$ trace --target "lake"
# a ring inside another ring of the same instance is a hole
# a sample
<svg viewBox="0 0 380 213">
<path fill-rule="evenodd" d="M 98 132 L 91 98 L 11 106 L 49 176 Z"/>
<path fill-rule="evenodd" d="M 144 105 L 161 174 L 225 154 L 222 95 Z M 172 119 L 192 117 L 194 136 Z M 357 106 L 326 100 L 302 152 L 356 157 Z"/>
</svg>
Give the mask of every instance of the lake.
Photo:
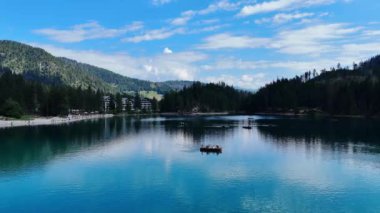
<svg viewBox="0 0 380 213">
<path fill-rule="evenodd" d="M 119 117 L 79 122 L 68 125 L 12 128 L 0 130 L 0 212 L 380 212 L 380 122 L 375 120 L 357 119 L 316 119 L 261 116 L 219 116 L 175 117 Z M 224 148 L 222 154 L 203 154 L 198 150 L 202 144 L 220 145 Z M 250 130 L 241 128 L 249 123 L 254 127 Z"/>
</svg>

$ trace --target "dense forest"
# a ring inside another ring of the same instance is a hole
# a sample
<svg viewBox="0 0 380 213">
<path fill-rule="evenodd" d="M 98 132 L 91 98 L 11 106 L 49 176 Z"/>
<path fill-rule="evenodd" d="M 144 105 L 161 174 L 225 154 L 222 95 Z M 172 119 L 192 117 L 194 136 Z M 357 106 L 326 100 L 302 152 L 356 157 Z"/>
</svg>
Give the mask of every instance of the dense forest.
<svg viewBox="0 0 380 213">
<path fill-rule="evenodd" d="M 289 112 L 300 113 L 298 112 L 326 113 L 332 115 L 357 115 L 376 116 L 380 115 L 380 55 L 360 64 L 353 64 L 352 68 L 343 68 L 338 64 L 336 68 L 332 68 L 329 71 L 323 70 L 319 73 L 315 71 L 310 71 L 301 76 L 297 76 L 291 79 L 280 79 L 262 88 L 250 97 L 249 104 L 249 108 L 250 112 Z"/>
<path fill-rule="evenodd" d="M 65 86 L 61 85 L 57 86 L 42 84 L 38 82 L 28 81 L 24 80 L 23 76 L 14 74 L 8 69 L 4 68 L 0 68 L 1 77 L 0 78 L 0 115 L 19 118 L 25 114 L 31 114 L 48 116 L 67 115 L 70 109 L 80 109 L 89 112 L 102 110 L 102 101 L 103 93 L 99 91 L 94 91 L 90 88 L 84 89 Z"/>
<path fill-rule="evenodd" d="M 211 83 L 207 84 L 203 84 L 199 82 L 197 82 L 192 85 L 188 87 L 186 87 L 180 91 L 173 91 L 166 94 L 161 102 L 160 107 L 162 112 L 227 112 L 246 111 L 245 107 L 245 103 L 250 93 L 237 90 L 232 87 L 227 85 L 223 83 L 215 84 Z"/>
<path fill-rule="evenodd" d="M 264 112 L 271 113 L 292 113 L 296 114 L 301 113 L 339 115 L 353 115 L 380 116 L 380 55 L 359 64 L 353 64 L 352 68 L 337 66 L 328 70 L 323 70 L 319 72 L 315 70 L 307 72 L 303 75 L 288 79 L 287 78 L 279 79 L 265 86 L 253 93 L 248 93 L 237 90 L 222 83 L 218 84 L 205 84 L 197 83 L 192 86 L 179 91 L 166 94 L 161 104 L 162 111 L 167 112 L 190 112 L 194 111 L 209 112 L 215 112 L 224 111 L 235 112 L 258 113 Z"/>
</svg>

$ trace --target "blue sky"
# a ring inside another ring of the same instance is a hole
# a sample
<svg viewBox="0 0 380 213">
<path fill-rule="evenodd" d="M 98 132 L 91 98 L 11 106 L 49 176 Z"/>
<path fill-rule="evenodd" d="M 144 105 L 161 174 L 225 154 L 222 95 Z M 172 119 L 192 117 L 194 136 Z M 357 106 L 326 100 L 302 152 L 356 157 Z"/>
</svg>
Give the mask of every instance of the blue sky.
<svg viewBox="0 0 380 213">
<path fill-rule="evenodd" d="M 86 0 L 2 0 L 0 10 L 0 39 L 15 40 L 43 48 L 54 55 L 66 57 L 105 68 L 127 76 L 155 81 L 174 80 L 198 80 L 206 82 L 224 81 L 237 87 L 254 90 L 277 78 L 294 76 L 313 69 L 331 68 L 339 62 L 347 66 L 380 53 L 380 1 L 376 0 L 141 0 L 137 1 L 127 0 L 90 1 Z"/>
</svg>

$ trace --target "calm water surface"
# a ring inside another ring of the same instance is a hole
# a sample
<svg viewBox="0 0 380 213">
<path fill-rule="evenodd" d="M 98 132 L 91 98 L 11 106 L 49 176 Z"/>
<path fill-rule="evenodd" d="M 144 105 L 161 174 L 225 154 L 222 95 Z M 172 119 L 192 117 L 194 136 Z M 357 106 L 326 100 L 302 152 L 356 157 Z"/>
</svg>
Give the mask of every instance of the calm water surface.
<svg viewBox="0 0 380 213">
<path fill-rule="evenodd" d="M 253 130 L 246 130 L 241 127 L 248 124 L 248 116 L 219 116 L 215 117 L 151 117 L 133 118 L 123 117 L 82 122 L 69 125 L 5 129 L 0 129 L 0 212 L 205 212 L 380 212 L 380 122 L 361 119 L 324 119 L 320 120 L 273 117 L 254 117 Z M 199 147 L 203 144 L 218 144 L 224 147 L 223 154 L 200 154 Z"/>
</svg>

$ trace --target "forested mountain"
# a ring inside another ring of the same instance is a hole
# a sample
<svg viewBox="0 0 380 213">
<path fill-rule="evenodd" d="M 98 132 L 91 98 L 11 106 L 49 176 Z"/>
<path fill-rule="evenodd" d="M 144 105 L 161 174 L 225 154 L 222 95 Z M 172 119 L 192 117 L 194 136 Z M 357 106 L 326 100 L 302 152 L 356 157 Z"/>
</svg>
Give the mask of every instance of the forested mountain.
<svg viewBox="0 0 380 213">
<path fill-rule="evenodd" d="M 44 50 L 39 48 L 35 48 L 21 43 L 2 40 L 0 43 L 0 66 L 11 69 L 14 73 L 23 75 L 25 79 L 37 81 L 44 83 L 71 86 L 76 88 L 79 87 L 85 88 L 90 87 L 95 90 L 99 89 L 106 92 L 142 91 L 156 91 L 160 93 L 164 93 L 174 89 L 180 89 L 187 85 L 191 85 L 191 82 L 185 81 L 151 82 L 127 77 L 114 73 L 111 71 L 90 65 L 76 62 L 77 61 L 59 57 L 55 57 Z"/>
<path fill-rule="evenodd" d="M 251 112 L 292 112 L 309 111 L 339 115 L 356 115 L 379 116 L 380 112 L 380 56 L 377 56 L 359 64 L 353 64 L 353 68 L 343 68 L 339 65 L 335 68 L 331 68 L 331 70 L 322 70 L 319 75 L 315 70 L 308 72 L 301 76 L 297 76 L 292 79 L 280 79 L 267 85 L 251 96 L 249 102 Z"/>
<path fill-rule="evenodd" d="M 153 82 L 131 78 L 123 76 L 105 69 L 86 64 L 77 62 L 73 60 L 65 58 L 59 58 L 67 64 L 71 65 L 76 70 L 80 70 L 102 80 L 112 87 L 117 89 L 117 91 L 155 91 L 161 94 L 165 93 L 171 90 L 176 90 L 181 89 L 185 86 L 193 84 L 189 81 L 175 81 L 157 82 Z"/>
</svg>

